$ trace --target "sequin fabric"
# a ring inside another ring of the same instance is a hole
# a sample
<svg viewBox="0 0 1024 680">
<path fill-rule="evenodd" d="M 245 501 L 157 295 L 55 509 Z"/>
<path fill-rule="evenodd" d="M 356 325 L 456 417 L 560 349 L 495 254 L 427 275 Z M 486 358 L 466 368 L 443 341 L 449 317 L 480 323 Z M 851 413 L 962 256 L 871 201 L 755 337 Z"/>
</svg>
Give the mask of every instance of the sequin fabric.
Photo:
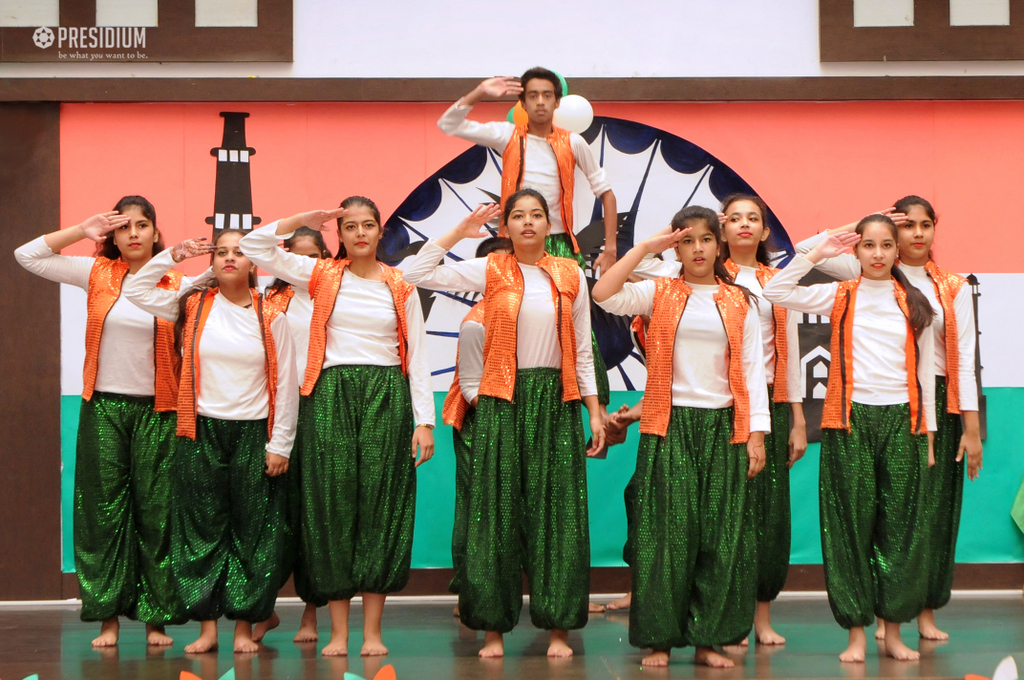
<svg viewBox="0 0 1024 680">
<path fill-rule="evenodd" d="M 776 403 L 773 398 L 773 390 L 769 387 L 769 395 L 772 432 L 765 434 L 766 465 L 760 474 L 748 482 L 757 525 L 757 602 L 772 602 L 782 590 L 788 573 L 791 545 L 791 522 L 789 458 L 790 407 L 788 403 Z"/>
<path fill-rule="evenodd" d="M 471 468 L 474 426 L 476 418 L 476 409 L 470 406 L 463 415 L 460 429 L 452 429 L 456 471 L 455 486 L 455 506 L 452 536 L 452 557 L 454 576 L 449 585 L 449 592 L 459 594 L 464 575 L 467 546 L 469 483 Z"/>
<path fill-rule="evenodd" d="M 735 643 L 747 635 L 753 624 L 756 583 L 756 529 L 747 484 L 748 461 L 745 444 L 730 444 L 733 415 L 732 409 L 703 409 L 673 406 L 666 437 L 642 433 L 637 458 L 634 505 L 635 519 L 630 539 L 635 547 L 632 569 L 632 601 L 629 625 L 629 641 L 632 646 L 662 650 L 690 645 L 705 646 Z"/>
<path fill-rule="evenodd" d="M 289 472 L 277 477 L 266 475 L 267 420 L 229 421 L 198 416 L 195 440 L 179 436 L 176 454 L 172 546 L 173 574 L 179 592 L 191 620 L 213 620 L 222 616 L 252 622 L 263 621 L 271 616 L 279 588 L 286 579 L 289 563 L 286 555 L 290 534 L 286 519 Z"/>
<path fill-rule="evenodd" d="M 927 436 L 911 434 L 909 405 L 874 406 L 852 403 L 849 431 L 823 428 L 821 444 L 819 502 L 826 587 L 834 617 L 843 628 L 867 626 L 877 617 L 894 622 L 908 622 L 921 612 L 926 598 L 929 533 L 921 496 L 927 469 Z"/>
<path fill-rule="evenodd" d="M 459 595 L 461 621 L 470 629 L 507 632 L 517 624 L 522 606 L 522 574 L 525 569 L 529 585 L 531 622 L 538 628 L 568 630 L 584 627 L 588 617 L 590 562 L 585 450 L 580 402 L 563 402 L 560 372 L 554 368 L 519 369 L 512 402 L 481 395 L 474 426 L 469 492 L 466 564 Z"/>
<path fill-rule="evenodd" d="M 288 547 L 286 554 L 286 563 L 291 573 L 296 594 L 304 603 L 311 603 L 318 607 L 322 607 L 328 605 L 328 600 L 314 592 L 310 579 L 300 540 L 302 523 L 302 493 L 301 486 L 303 457 L 301 453 L 301 433 L 298 431 L 289 464 L 289 488 L 287 521 L 290 533 Z"/>
<path fill-rule="evenodd" d="M 175 443 L 175 414 L 154 412 L 154 398 L 93 392 L 92 399 L 81 404 L 76 457 L 73 526 L 75 562 L 82 601 L 82 621 L 101 621 L 118 615 L 155 625 L 178 624 L 186 620 L 171 577 L 171 485 Z"/>
<path fill-rule="evenodd" d="M 596 381 L 599 403 L 606 406 L 610 400 L 610 389 L 606 364 L 601 353 L 592 324 L 592 343 Z M 545 245 L 546 250 L 551 256 L 574 259 L 585 272 L 586 262 L 583 254 L 574 252 L 573 246 L 568 235 L 563 233 L 548 236 Z M 595 312 L 600 309 L 591 299 L 591 317 L 593 322 Z M 599 313 L 604 314 L 603 310 Z"/>
<path fill-rule="evenodd" d="M 932 609 L 940 608 L 949 602 L 954 571 L 956 546 L 960 520 L 964 486 L 965 462 L 956 460 L 963 429 L 960 415 L 947 413 L 947 378 L 936 376 L 936 409 L 938 430 L 935 435 L 934 447 L 936 464 L 925 472 L 926 480 L 922 500 L 927 516 L 925 523 L 930 533 L 928 569 L 928 594 L 925 606 Z"/>
<path fill-rule="evenodd" d="M 925 266 L 927 272 L 934 284 L 938 300 L 943 309 L 944 323 L 944 346 L 946 350 L 946 405 L 942 412 L 948 411 L 955 414 L 960 414 L 959 385 L 959 370 L 960 366 L 959 347 L 959 334 L 956 313 L 955 300 L 963 286 L 967 284 L 967 280 L 960 275 L 941 268 L 929 259 Z"/>
<path fill-rule="evenodd" d="M 410 391 L 400 366 L 344 365 L 324 369 L 311 396 L 300 399 L 298 446 L 302 457 L 300 487 L 301 551 L 314 597 L 330 600 L 349 599 L 359 592 L 388 594 L 402 589 L 408 581 L 411 558 L 417 480 L 411 451 L 413 420 Z"/>
</svg>

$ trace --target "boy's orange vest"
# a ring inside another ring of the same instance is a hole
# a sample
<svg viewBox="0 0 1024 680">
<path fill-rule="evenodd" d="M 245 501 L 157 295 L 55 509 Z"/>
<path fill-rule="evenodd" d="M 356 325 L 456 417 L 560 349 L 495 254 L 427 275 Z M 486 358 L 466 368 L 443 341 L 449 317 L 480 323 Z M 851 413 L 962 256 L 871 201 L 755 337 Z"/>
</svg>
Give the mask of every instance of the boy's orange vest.
<svg viewBox="0 0 1024 680">
<path fill-rule="evenodd" d="M 85 340 L 85 355 L 82 398 L 87 401 L 91 400 L 97 379 L 100 342 L 105 318 L 119 297 L 123 281 L 129 270 L 129 264 L 123 261 L 97 257 L 90 273 L 87 300 L 87 322 Z M 174 323 L 154 317 L 155 403 L 155 411 L 160 412 L 174 411 L 177 405 L 178 393 L 177 374 L 179 359 L 174 346 Z M 183 275 L 179 272 L 170 270 L 156 286 L 166 290 L 179 290 Z"/>
<path fill-rule="evenodd" d="M 556 156 L 561 192 L 561 201 L 560 206 L 563 225 L 571 241 L 574 253 L 579 253 L 579 249 L 573 230 L 573 204 L 576 163 L 570 140 L 570 131 L 553 126 L 552 134 L 545 138 Z M 511 138 L 503 153 L 502 162 L 502 180 L 501 207 L 503 215 L 507 199 L 514 193 L 522 188 L 528 130 L 528 126 L 516 126 Z M 502 223 L 499 229 L 499 236 L 507 237 L 506 225 Z"/>
</svg>

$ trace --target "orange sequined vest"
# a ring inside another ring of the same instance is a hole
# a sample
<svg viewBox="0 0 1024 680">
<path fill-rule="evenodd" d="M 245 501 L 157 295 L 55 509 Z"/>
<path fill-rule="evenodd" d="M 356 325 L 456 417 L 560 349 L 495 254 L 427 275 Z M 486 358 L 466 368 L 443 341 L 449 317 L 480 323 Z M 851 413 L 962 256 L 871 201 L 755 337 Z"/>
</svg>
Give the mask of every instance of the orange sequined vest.
<svg viewBox="0 0 1024 680">
<path fill-rule="evenodd" d="M 488 256 L 486 282 L 484 323 L 485 329 L 484 368 L 479 394 L 512 401 L 517 367 L 517 339 L 518 317 L 524 294 L 524 281 L 515 255 L 493 253 Z M 566 402 L 581 399 L 576 373 L 577 346 L 572 314 L 572 304 L 580 292 L 579 267 L 575 260 L 555 257 L 545 254 L 536 265 L 549 275 L 552 285 L 552 295 L 556 309 L 561 359 L 563 398 Z"/>
<path fill-rule="evenodd" d="M 461 343 L 457 350 L 455 372 L 452 384 L 445 399 L 442 411 L 443 422 L 460 431 L 466 414 L 471 406 L 465 399 L 462 393 L 459 378 L 459 354 L 461 350 Z M 469 322 L 484 323 L 484 300 L 477 302 L 463 320 L 462 324 Z"/>
<path fill-rule="evenodd" d="M 265 301 L 269 304 L 273 305 L 282 312 L 286 314 L 295 293 L 291 284 L 280 288 L 268 288 L 264 296 Z"/>
<path fill-rule="evenodd" d="M 85 339 L 85 358 L 83 374 L 83 399 L 90 400 L 94 392 L 98 369 L 99 352 L 103 325 L 107 315 L 119 297 L 123 281 L 129 270 L 129 264 L 123 261 L 97 257 L 90 273 L 87 300 L 87 323 Z M 154 317 L 155 411 L 166 412 L 176 410 L 178 392 L 177 372 L 179 359 L 174 347 L 174 324 Z M 162 278 L 157 287 L 168 290 L 178 290 L 183 277 L 181 273 L 171 270 Z"/>
<path fill-rule="evenodd" d="M 199 291 L 189 296 L 186 305 L 186 315 L 182 337 L 182 366 L 178 404 L 177 435 L 196 439 L 197 402 L 200 370 L 198 351 L 203 329 L 213 306 L 217 292 L 215 288 L 205 292 Z M 250 291 L 260 325 L 264 348 L 269 403 L 268 426 L 268 438 L 272 435 L 274 423 L 277 380 L 277 357 L 276 346 L 271 329 L 272 322 L 281 311 L 275 306 L 267 303 L 255 288 Z"/>
<path fill-rule="evenodd" d="M 313 303 L 306 371 L 300 393 L 304 396 L 311 395 L 322 369 L 326 351 L 327 323 L 333 312 L 344 271 L 352 260 L 319 259 L 314 267 L 309 285 L 309 293 Z M 403 374 L 408 376 L 408 328 L 405 306 L 410 295 L 415 291 L 415 287 L 405 282 L 401 271 L 379 262 L 382 272 L 382 279 L 391 290 L 398 320 L 398 350 Z"/>
<path fill-rule="evenodd" d="M 841 429 L 850 430 L 850 414 L 852 402 L 854 362 L 853 353 L 853 327 L 856 293 L 860 282 L 859 278 L 838 283 L 835 302 L 830 319 L 832 333 L 830 351 L 831 358 L 827 389 L 821 423 L 821 429 Z M 927 431 L 917 377 L 917 360 L 916 341 L 909 320 L 909 310 L 905 289 L 894 279 L 894 294 L 901 310 L 907 319 L 906 362 L 909 405 L 912 431 L 922 435 Z"/>
<path fill-rule="evenodd" d="M 561 191 L 561 200 L 560 204 L 563 226 L 571 241 L 574 253 L 580 253 L 573 229 L 573 204 L 576 163 L 570 140 L 570 131 L 553 126 L 552 133 L 546 139 L 556 157 Z M 514 193 L 522 188 L 528 130 L 527 126 L 516 126 L 511 138 L 503 153 L 502 162 L 502 180 L 501 207 L 503 215 L 506 200 Z M 499 236 L 506 237 L 508 232 L 502 223 L 499 229 Z"/>
<path fill-rule="evenodd" d="M 964 277 L 939 267 L 930 259 L 925 268 L 935 287 L 938 300 L 944 311 L 944 335 L 946 354 L 947 413 L 960 414 L 959 391 L 959 354 L 958 329 L 955 308 L 955 299 L 967 281 Z"/>
<path fill-rule="evenodd" d="M 648 374 L 639 432 L 665 437 L 670 422 L 672 403 L 673 356 L 677 329 L 692 289 L 682 278 L 659 278 L 656 283 L 653 311 L 646 335 L 647 368 Z M 748 304 L 741 289 L 722 283 L 713 297 L 725 327 L 728 340 L 729 383 L 733 398 L 734 419 L 731 443 L 745 443 L 749 439 L 750 405 L 742 359 L 743 330 L 748 310 Z"/>
<path fill-rule="evenodd" d="M 783 307 L 773 304 L 774 343 L 775 353 L 775 365 L 773 389 L 774 396 L 773 401 L 777 403 L 788 403 L 787 371 L 788 359 L 787 328 L 787 310 Z M 762 288 L 778 273 L 778 269 L 758 263 L 755 275 Z M 741 269 L 729 258 L 725 263 L 726 268 L 735 279 Z M 763 303 L 770 304 L 765 300 L 761 299 Z"/>
</svg>

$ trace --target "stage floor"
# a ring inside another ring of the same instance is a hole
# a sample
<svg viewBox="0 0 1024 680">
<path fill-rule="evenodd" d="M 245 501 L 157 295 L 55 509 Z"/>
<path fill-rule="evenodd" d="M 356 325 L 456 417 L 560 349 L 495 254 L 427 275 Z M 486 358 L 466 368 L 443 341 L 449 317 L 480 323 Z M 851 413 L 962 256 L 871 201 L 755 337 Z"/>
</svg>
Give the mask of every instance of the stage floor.
<svg viewBox="0 0 1024 680">
<path fill-rule="evenodd" d="M 841 665 L 836 656 L 845 646 L 845 632 L 834 623 L 825 596 L 784 596 L 773 608 L 773 624 L 789 641 L 781 648 L 758 647 L 739 657 L 733 670 L 714 670 L 692 665 L 692 649 L 675 651 L 669 669 L 640 670 L 640 651 L 629 646 L 627 636 L 628 615 L 623 613 L 593 614 L 587 627 L 570 635 L 576 657 L 552 662 L 545 657 L 546 633 L 530 626 L 525 608 L 520 626 L 506 637 L 506 659 L 483 661 L 475 656 L 483 638 L 459 625 L 449 603 L 389 604 L 385 612 L 385 639 L 391 654 L 382 660 L 354 658 L 324 659 L 318 653 L 330 633 L 326 610 L 320 610 L 320 643 L 297 645 L 291 642 L 302 610 L 299 604 L 280 604 L 281 627 L 270 633 L 258 654 L 236 655 L 231 652 L 232 623 L 221 621 L 220 653 L 186 656 L 181 648 L 199 633 L 195 623 L 169 630 L 176 644 L 165 652 L 147 650 L 141 624 L 122 623 L 120 646 L 113 650 L 96 651 L 89 644 L 98 632 L 98 624 L 80 622 L 76 606 L 0 606 L 0 680 L 20 680 L 34 673 L 41 679 L 177 679 L 182 669 L 208 680 L 217 680 L 233 668 L 237 680 L 253 678 L 284 680 L 342 679 L 347 671 L 371 679 L 382 664 L 394 664 L 398 680 L 499 680 L 515 678 L 545 679 L 710 678 L 959 678 L 970 672 L 990 677 L 1000 659 L 1011 654 L 1024 669 L 1024 606 L 1019 592 L 1009 595 L 958 594 L 938 615 L 938 622 L 952 637 L 948 643 L 919 642 L 923 657 L 917 662 L 898 662 L 880 657 L 873 639 L 869 644 L 867 664 Z M 350 650 L 360 649 L 361 608 L 353 605 Z M 915 625 L 909 625 L 903 638 L 918 647 Z"/>
</svg>

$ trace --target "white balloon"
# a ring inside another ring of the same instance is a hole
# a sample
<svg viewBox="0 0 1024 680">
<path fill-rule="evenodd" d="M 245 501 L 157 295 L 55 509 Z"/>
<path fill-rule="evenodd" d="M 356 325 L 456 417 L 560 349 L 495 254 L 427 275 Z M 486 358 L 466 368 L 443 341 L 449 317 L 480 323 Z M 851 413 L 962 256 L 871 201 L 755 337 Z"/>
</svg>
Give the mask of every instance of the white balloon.
<svg viewBox="0 0 1024 680">
<path fill-rule="evenodd" d="M 589 128 L 593 121 L 594 116 L 593 109 L 589 101 L 582 96 L 572 94 L 561 98 L 559 107 L 555 110 L 553 121 L 555 126 L 580 134 Z"/>
</svg>

